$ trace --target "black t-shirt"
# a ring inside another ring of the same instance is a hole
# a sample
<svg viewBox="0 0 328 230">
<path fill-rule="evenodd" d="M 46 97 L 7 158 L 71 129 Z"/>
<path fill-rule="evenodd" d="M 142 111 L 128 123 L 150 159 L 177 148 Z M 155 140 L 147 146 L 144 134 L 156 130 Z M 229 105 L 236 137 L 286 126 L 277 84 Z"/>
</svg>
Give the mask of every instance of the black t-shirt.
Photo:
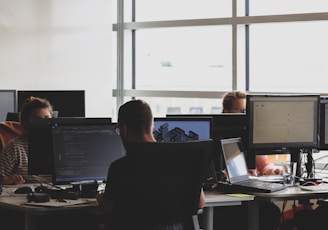
<svg viewBox="0 0 328 230">
<path fill-rule="evenodd" d="M 107 182 L 104 198 L 109 200 L 112 202 L 114 210 L 112 214 L 112 218 L 111 229 L 178 229 L 190 229 L 185 227 L 189 221 L 183 221 L 184 218 L 180 217 L 179 213 L 174 206 L 171 201 L 166 199 L 165 196 L 159 196 L 160 192 L 155 190 L 157 190 L 156 185 L 152 186 L 154 181 L 140 180 L 141 175 L 139 175 L 138 170 L 139 165 L 136 158 L 126 156 L 119 159 L 112 163 L 108 171 Z"/>
</svg>

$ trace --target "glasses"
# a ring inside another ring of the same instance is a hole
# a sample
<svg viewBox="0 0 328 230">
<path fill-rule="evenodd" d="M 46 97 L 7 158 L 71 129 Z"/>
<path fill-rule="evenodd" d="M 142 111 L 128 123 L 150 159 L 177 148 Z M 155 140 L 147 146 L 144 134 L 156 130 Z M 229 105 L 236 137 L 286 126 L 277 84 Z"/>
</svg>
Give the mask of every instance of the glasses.
<svg viewBox="0 0 328 230">
<path fill-rule="evenodd" d="M 240 113 L 246 113 L 246 109 L 244 108 L 237 108 L 235 109 L 231 109 L 231 111 L 234 111 Z"/>
</svg>

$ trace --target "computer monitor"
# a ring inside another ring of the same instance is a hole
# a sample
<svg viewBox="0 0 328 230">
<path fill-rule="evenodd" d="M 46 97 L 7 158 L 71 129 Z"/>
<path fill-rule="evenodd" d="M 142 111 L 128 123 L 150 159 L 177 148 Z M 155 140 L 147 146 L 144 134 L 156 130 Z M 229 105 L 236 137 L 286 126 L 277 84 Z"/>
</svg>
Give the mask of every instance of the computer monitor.
<svg viewBox="0 0 328 230">
<path fill-rule="evenodd" d="M 321 96 L 320 101 L 320 146 L 320 150 L 328 150 L 328 96 Z"/>
<path fill-rule="evenodd" d="M 69 118 L 63 117 L 65 118 L 35 118 L 31 119 L 29 124 L 28 147 L 28 173 L 32 175 L 46 175 L 53 174 L 53 154 L 52 131 L 53 127 L 63 126 L 94 125 L 103 125 L 111 127 L 111 118 Z"/>
<path fill-rule="evenodd" d="M 17 91 L 18 105 L 18 110 L 19 112 L 23 104 L 26 99 L 32 96 L 37 97 L 44 98 L 48 99 L 53 106 L 53 110 L 58 111 L 58 117 L 85 117 L 85 91 L 83 90 L 38 90 L 23 91 L 19 90 Z"/>
<path fill-rule="evenodd" d="M 168 114 L 165 116 L 170 117 L 192 117 L 196 118 L 205 117 L 211 117 L 213 126 L 212 129 L 212 139 L 219 144 L 214 146 L 213 155 L 212 155 L 215 168 L 218 173 L 221 173 L 224 168 L 225 168 L 223 159 L 222 150 L 220 146 L 220 140 L 227 138 L 235 138 L 240 137 L 243 141 L 244 147 L 248 168 L 255 168 L 255 157 L 247 154 L 246 135 L 247 135 L 246 128 L 246 115 L 241 113 L 223 113 L 219 114 Z M 223 178 L 223 175 L 218 175 L 218 179 Z"/>
<path fill-rule="evenodd" d="M 318 149 L 320 144 L 319 141 L 319 119 L 320 95 L 305 94 L 305 95 L 294 94 L 282 95 L 271 94 L 267 95 L 252 94 L 248 94 L 246 100 L 246 109 L 248 137 L 248 147 L 250 154 L 283 154 L 290 153 L 292 161 L 300 162 L 301 158 L 300 149 Z M 297 174 L 300 175 L 300 163 Z"/>
<path fill-rule="evenodd" d="M 212 117 L 196 116 L 185 117 L 185 116 L 169 116 L 165 117 L 154 117 L 154 124 L 153 135 L 157 142 L 187 142 L 201 140 L 207 140 L 212 138 L 213 134 L 212 130 L 213 126 L 213 121 Z M 215 167 L 211 160 L 207 169 L 207 175 L 204 181 L 204 190 L 212 189 L 217 182 Z M 214 151 L 215 145 L 212 145 L 212 154 Z"/>
<path fill-rule="evenodd" d="M 247 110 L 246 114 L 248 119 L 249 148 L 267 151 L 278 150 L 283 150 L 293 148 L 310 148 L 314 149 L 319 147 L 319 115 L 320 95 L 247 95 Z"/>
<path fill-rule="evenodd" d="M 70 125 L 54 126 L 52 129 L 54 165 L 53 184 L 57 184 L 82 183 L 96 181 L 105 181 L 107 177 L 109 167 L 112 162 L 124 156 L 125 152 L 120 136 L 115 131 L 116 125 L 95 125 L 85 124 L 83 125 Z"/>
<path fill-rule="evenodd" d="M 0 122 L 5 121 L 6 121 L 7 114 L 8 112 L 12 113 L 16 112 L 16 90 L 0 90 Z"/>
<path fill-rule="evenodd" d="M 212 117 L 154 117 L 154 125 L 153 134 L 157 142 L 176 142 L 196 140 L 203 140 L 208 139 L 212 137 Z"/>
</svg>

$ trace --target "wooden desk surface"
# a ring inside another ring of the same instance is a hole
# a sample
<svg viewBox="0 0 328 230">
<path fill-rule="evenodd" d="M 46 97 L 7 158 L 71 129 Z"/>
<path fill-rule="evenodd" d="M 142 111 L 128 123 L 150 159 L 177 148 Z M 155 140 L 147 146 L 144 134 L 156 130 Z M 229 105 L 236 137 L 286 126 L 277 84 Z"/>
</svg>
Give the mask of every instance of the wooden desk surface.
<svg viewBox="0 0 328 230">
<path fill-rule="evenodd" d="M 55 213 L 59 213 L 61 214 L 91 210 L 93 208 L 98 207 L 95 197 L 94 199 L 86 198 L 80 198 L 80 200 L 86 202 L 82 204 L 71 205 L 62 207 L 50 207 L 36 206 L 26 205 L 27 201 L 26 194 L 15 194 L 14 192 L 15 186 L 8 186 L 4 188 L 2 193 L 0 196 L 0 207 L 25 213 L 33 215 L 47 215 Z M 45 203 L 39 203 L 42 204 L 47 204 Z"/>
<path fill-rule="evenodd" d="M 239 205 L 244 201 L 250 201 L 254 200 L 254 196 L 253 195 L 235 194 L 224 194 L 219 192 L 211 191 L 205 191 L 205 207 L 225 206 L 238 205 Z"/>
</svg>

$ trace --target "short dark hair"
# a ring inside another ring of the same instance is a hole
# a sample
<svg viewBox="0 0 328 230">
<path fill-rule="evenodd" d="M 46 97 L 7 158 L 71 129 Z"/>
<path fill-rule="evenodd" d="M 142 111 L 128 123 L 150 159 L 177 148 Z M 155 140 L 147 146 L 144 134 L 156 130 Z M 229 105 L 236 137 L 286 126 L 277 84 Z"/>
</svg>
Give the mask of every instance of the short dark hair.
<svg viewBox="0 0 328 230">
<path fill-rule="evenodd" d="M 25 100 L 22 106 L 19 119 L 20 119 L 20 122 L 23 128 L 27 131 L 29 130 L 29 120 L 31 117 L 31 115 L 35 109 L 44 108 L 48 108 L 50 113 L 52 113 L 53 108 L 49 101 L 46 99 L 35 97 L 31 96 Z"/>
<path fill-rule="evenodd" d="M 128 128 L 137 134 L 140 134 L 147 133 L 151 130 L 153 122 L 153 115 L 150 107 L 148 103 L 142 100 L 137 99 L 139 100 L 132 100 L 127 102 L 120 107 L 118 113 L 118 123 L 125 124 L 126 124 Z"/>
<path fill-rule="evenodd" d="M 246 97 L 246 93 L 239 91 L 233 91 L 231 92 L 227 92 L 224 96 L 222 100 L 222 111 L 226 110 L 228 111 L 232 109 L 233 107 L 233 101 L 236 99 L 245 99 Z"/>
</svg>

